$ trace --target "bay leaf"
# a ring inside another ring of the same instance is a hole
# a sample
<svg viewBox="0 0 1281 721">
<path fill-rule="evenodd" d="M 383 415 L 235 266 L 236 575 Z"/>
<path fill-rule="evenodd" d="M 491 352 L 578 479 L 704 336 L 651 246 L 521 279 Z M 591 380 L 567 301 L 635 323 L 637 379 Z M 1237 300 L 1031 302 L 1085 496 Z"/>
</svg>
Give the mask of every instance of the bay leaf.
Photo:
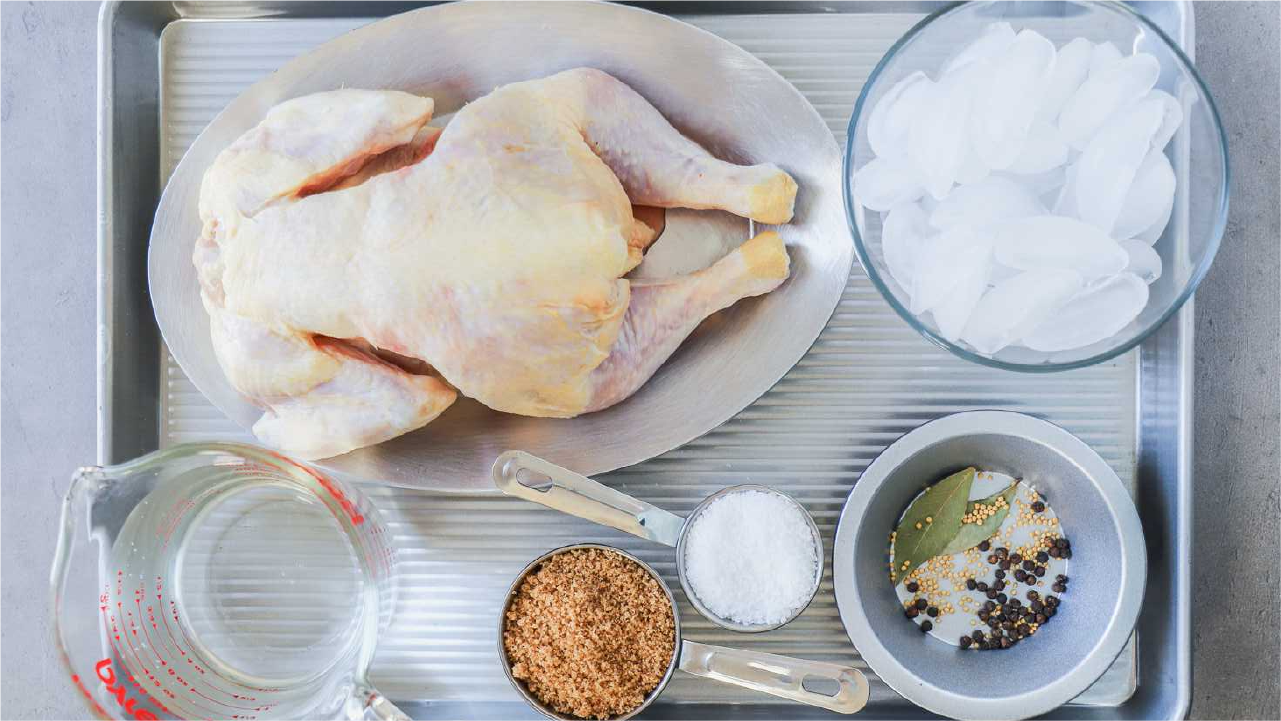
<svg viewBox="0 0 1281 721">
<path fill-rule="evenodd" d="M 982 499 L 971 501 L 965 506 L 965 513 L 972 512 L 977 504 L 995 509 L 997 497 L 1003 497 L 1006 505 L 1000 508 L 993 514 L 980 523 L 962 523 L 956 535 L 939 555 L 949 555 L 967 550 L 992 537 L 1006 518 L 1014 500 L 1018 485 L 1016 481 L 1002 491 Z"/>
<path fill-rule="evenodd" d="M 956 473 L 931 486 L 910 504 L 896 530 L 893 548 L 893 574 L 902 583 L 909 574 L 930 559 L 940 554 L 958 533 L 967 506 L 970 490 L 977 471 L 972 467 Z"/>
</svg>

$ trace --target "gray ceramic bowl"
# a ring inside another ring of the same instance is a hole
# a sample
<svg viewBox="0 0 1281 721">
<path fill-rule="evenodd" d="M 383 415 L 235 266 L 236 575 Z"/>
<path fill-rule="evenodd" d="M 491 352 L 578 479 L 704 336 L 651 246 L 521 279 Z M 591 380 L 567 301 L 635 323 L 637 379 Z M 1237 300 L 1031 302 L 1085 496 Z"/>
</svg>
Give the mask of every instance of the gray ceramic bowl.
<svg viewBox="0 0 1281 721">
<path fill-rule="evenodd" d="M 1058 426 L 1026 415 L 997 411 L 974 411 L 947 416 L 921 426 L 894 442 L 868 467 L 854 487 L 839 518 L 833 554 L 835 592 L 843 625 L 864 660 L 889 686 L 910 701 L 936 713 L 960 719 L 1014 719 L 1037 716 L 1073 699 L 1101 676 L 1123 648 L 1132 631 L 1142 600 L 1146 575 L 1146 554 L 1142 530 L 1133 502 L 1114 471 L 1088 445 Z M 921 633 L 903 614 L 886 570 L 888 536 L 908 503 L 923 487 L 967 466 L 1019 476 L 1046 494 L 1072 544 L 1071 585 L 1057 617 L 1032 638 L 1005 651 L 964 651 Z"/>
</svg>

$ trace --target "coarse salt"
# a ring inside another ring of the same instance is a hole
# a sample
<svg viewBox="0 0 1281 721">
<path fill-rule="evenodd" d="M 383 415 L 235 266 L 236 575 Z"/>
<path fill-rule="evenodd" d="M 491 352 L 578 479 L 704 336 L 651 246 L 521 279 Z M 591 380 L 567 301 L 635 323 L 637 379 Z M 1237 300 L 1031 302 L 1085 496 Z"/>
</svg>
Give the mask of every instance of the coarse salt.
<svg viewBox="0 0 1281 721">
<path fill-rule="evenodd" d="M 686 579 L 698 600 L 715 616 L 747 625 L 770 625 L 785 622 L 812 597 L 816 585 L 818 553 L 810 525 L 802 509 L 786 497 L 762 491 L 746 490 L 728 494 L 710 503 L 694 520 L 686 536 L 684 554 Z"/>
</svg>

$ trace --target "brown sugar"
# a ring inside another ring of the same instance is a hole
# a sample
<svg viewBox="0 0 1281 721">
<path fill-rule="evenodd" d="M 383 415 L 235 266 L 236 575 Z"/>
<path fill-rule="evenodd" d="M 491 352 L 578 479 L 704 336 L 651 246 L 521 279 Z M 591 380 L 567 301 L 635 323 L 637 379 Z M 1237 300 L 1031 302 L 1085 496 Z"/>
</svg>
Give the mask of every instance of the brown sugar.
<svg viewBox="0 0 1281 721">
<path fill-rule="evenodd" d="M 628 713 L 639 707 L 665 676 L 675 651 L 675 623 L 667 594 L 649 571 L 619 553 L 593 547 L 562 552 L 544 561 L 522 581 L 508 609 L 504 623 L 503 643 L 514 677 L 524 683 L 532 695 L 554 711 L 583 718 L 606 719 Z"/>
</svg>

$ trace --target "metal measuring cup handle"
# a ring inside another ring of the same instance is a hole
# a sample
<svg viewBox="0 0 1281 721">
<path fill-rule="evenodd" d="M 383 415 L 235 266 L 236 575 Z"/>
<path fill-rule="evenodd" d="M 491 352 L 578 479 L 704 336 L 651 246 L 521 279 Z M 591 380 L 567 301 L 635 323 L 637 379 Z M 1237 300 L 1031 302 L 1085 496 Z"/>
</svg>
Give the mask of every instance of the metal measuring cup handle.
<svg viewBox="0 0 1281 721">
<path fill-rule="evenodd" d="M 502 492 L 578 517 L 630 533 L 639 537 L 676 547 L 685 520 L 667 511 L 629 496 L 583 476 L 522 451 L 506 451 L 496 458 L 492 471 L 494 482 Z"/>
<path fill-rule="evenodd" d="M 846 714 L 858 712 L 868 703 L 870 691 L 865 675 L 855 669 L 830 663 L 793 658 L 766 653 L 727 648 L 682 639 L 678 669 L 687 673 L 759 691 L 781 698 Z M 839 690 L 831 694 L 805 689 L 804 682 L 819 680 L 837 683 Z"/>
</svg>

